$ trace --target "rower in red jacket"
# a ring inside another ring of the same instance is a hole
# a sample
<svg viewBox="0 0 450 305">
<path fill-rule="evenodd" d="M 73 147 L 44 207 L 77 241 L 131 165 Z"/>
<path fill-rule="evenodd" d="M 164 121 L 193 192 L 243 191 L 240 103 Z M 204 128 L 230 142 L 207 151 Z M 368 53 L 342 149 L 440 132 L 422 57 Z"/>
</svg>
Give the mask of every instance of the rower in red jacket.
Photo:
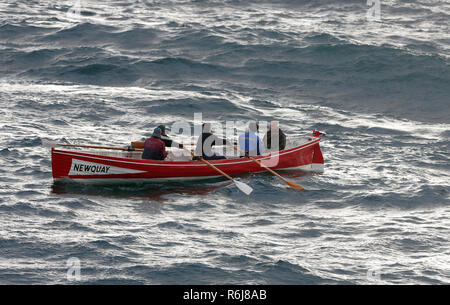
<svg viewBox="0 0 450 305">
<path fill-rule="evenodd" d="M 165 144 L 161 139 L 161 134 L 162 132 L 160 128 L 156 128 L 153 133 L 151 137 L 146 140 L 144 144 L 144 151 L 142 155 L 142 159 L 163 160 L 167 157 L 167 152 L 165 148 Z"/>
<path fill-rule="evenodd" d="M 161 129 L 162 132 L 161 135 L 160 139 L 165 143 L 166 147 L 174 147 L 183 148 L 183 144 L 177 142 L 169 138 L 167 134 L 166 133 L 165 126 L 163 125 L 156 126 Z"/>
</svg>

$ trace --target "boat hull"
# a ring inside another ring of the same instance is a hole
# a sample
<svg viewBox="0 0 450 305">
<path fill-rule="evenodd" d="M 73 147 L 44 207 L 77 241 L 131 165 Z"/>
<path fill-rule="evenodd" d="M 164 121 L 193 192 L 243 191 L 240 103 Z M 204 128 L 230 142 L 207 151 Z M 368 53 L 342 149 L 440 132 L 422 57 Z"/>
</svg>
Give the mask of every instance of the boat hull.
<svg viewBox="0 0 450 305">
<path fill-rule="evenodd" d="M 76 181 L 86 183 L 131 183 L 177 181 L 187 181 L 209 179 L 223 177 L 214 169 L 201 161 L 165 161 L 147 160 L 118 157 L 114 157 L 91 153 L 68 150 L 63 150 L 52 148 L 52 174 L 55 181 Z M 274 170 L 290 169 L 299 169 L 307 171 L 323 171 L 323 158 L 319 143 L 321 139 L 317 137 L 302 145 L 275 153 L 254 157 Z M 214 160 L 208 161 L 229 175 L 235 175 L 265 171 L 266 170 L 248 158 L 236 158 L 223 160 Z"/>
</svg>

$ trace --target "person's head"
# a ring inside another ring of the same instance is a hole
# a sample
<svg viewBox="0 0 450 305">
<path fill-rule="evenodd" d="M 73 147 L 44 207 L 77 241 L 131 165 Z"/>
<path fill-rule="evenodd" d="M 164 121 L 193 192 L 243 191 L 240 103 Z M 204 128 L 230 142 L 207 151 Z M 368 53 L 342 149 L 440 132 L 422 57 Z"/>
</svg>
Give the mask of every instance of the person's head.
<svg viewBox="0 0 450 305">
<path fill-rule="evenodd" d="M 205 133 L 211 133 L 211 123 L 203 123 L 202 126 L 202 131 Z"/>
<path fill-rule="evenodd" d="M 255 132 L 258 132 L 259 128 L 259 124 L 257 122 L 253 121 L 252 120 L 249 124 L 249 131 L 257 133 Z"/>
<path fill-rule="evenodd" d="M 161 133 L 162 135 L 166 135 L 165 128 L 165 126 L 164 125 L 160 125 L 157 127 L 161 129 Z"/>
<path fill-rule="evenodd" d="M 159 138 L 161 137 L 162 132 L 160 128 L 158 127 L 154 129 L 154 131 L 152 135 L 152 137 Z"/>
</svg>

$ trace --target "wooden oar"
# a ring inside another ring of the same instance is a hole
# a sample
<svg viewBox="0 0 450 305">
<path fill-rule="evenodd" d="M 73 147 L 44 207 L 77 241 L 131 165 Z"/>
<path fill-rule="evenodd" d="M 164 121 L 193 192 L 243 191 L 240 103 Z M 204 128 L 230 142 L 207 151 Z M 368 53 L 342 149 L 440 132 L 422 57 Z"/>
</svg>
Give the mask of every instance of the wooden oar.
<svg viewBox="0 0 450 305">
<path fill-rule="evenodd" d="M 285 182 L 291 187 L 300 191 L 304 191 L 305 189 L 299 185 L 294 182 L 287 179 L 283 177 L 265 165 L 261 163 L 261 162 L 250 156 L 249 157 L 250 159 L 261 166 L 262 167 Z"/>
<path fill-rule="evenodd" d="M 144 148 L 144 143 L 146 142 L 140 141 L 132 141 L 131 144 L 132 147 L 137 148 Z M 189 143 L 185 144 L 182 145 L 186 146 L 190 146 L 188 145 L 192 146 L 196 145 L 196 143 Z"/>
<path fill-rule="evenodd" d="M 86 148 L 105 149 L 112 150 L 131 151 L 127 148 L 117 147 L 104 146 L 88 145 L 64 144 L 46 140 L 41 140 L 44 147 L 54 147 L 58 146 L 67 147 L 75 147 Z M 143 151 L 143 149 L 134 149 L 137 151 Z"/>
<path fill-rule="evenodd" d="M 243 192 L 247 195 L 249 195 L 253 190 L 250 186 L 242 182 L 236 180 L 206 160 L 201 157 L 200 156 L 200 160 L 221 174 L 231 181 Z M 187 152 L 188 150 L 192 156 L 195 157 L 195 154 L 191 150 L 184 148 Z"/>
<path fill-rule="evenodd" d="M 251 156 L 248 156 L 248 158 L 252 160 L 254 162 L 282 180 L 288 184 L 291 187 L 300 191 L 304 191 L 305 189 L 299 185 L 294 182 L 287 179 L 283 177 L 271 169 L 267 166 L 263 164 L 262 163 Z M 239 150 L 238 149 L 235 144 L 234 148 L 235 150 Z"/>
</svg>

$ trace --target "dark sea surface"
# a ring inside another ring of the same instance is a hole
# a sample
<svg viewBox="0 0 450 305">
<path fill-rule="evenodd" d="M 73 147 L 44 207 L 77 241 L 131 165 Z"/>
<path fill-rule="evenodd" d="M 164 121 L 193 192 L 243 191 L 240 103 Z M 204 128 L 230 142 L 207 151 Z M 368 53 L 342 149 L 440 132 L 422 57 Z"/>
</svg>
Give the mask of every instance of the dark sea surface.
<svg viewBox="0 0 450 305">
<path fill-rule="evenodd" d="M 74 1 L 2 0 L 0 10 L 0 284 L 444 284 L 450 284 L 450 2 L 442 0 L 381 1 L 381 21 L 368 18 L 366 0 L 338 1 L 227 1 L 199 0 L 169 1 L 81 0 L 80 15 Z M 290 139 L 317 129 L 328 133 L 321 144 L 325 160 L 325 170 L 322 174 L 293 171 L 283 174 L 308 190 L 301 193 L 288 189 L 282 181 L 268 174 L 245 175 L 240 179 L 255 189 L 248 197 L 224 180 L 205 183 L 84 186 L 53 183 L 49 148 L 42 147 L 42 140 L 123 147 L 150 135 L 155 126 L 183 120 L 193 122 L 194 112 L 201 112 L 205 120 L 278 120 Z M 70 266 L 74 259 L 81 265 L 78 281 L 70 281 Z"/>
</svg>

